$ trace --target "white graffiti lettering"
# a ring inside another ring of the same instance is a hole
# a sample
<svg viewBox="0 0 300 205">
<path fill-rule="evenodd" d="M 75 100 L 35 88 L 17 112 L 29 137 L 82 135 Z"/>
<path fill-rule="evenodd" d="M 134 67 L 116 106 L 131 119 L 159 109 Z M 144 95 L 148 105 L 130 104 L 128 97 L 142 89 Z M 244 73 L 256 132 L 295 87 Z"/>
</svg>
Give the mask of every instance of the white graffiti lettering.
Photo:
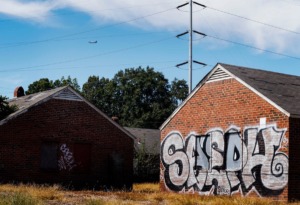
<svg viewBox="0 0 300 205">
<path fill-rule="evenodd" d="M 73 154 L 67 146 L 66 144 L 62 144 L 60 147 L 60 149 L 62 153 L 62 155 L 58 161 L 58 165 L 60 170 L 66 170 L 70 171 L 75 167 L 77 166 L 74 159 Z"/>
<path fill-rule="evenodd" d="M 166 136 L 161 145 L 161 159 L 164 169 L 163 168 L 162 178 L 169 189 L 175 191 L 187 191 L 192 188 L 202 194 L 231 195 L 239 191 L 243 196 L 254 190 L 259 196 L 275 196 L 281 194 L 288 182 L 288 156 L 280 150 L 286 129 L 279 129 L 274 125 L 262 128 L 256 127 L 246 127 L 242 134 L 239 127 L 231 126 L 225 133 L 219 128 L 210 130 L 204 135 L 199 135 L 192 133 L 184 140 L 179 132 L 173 132 Z"/>
</svg>

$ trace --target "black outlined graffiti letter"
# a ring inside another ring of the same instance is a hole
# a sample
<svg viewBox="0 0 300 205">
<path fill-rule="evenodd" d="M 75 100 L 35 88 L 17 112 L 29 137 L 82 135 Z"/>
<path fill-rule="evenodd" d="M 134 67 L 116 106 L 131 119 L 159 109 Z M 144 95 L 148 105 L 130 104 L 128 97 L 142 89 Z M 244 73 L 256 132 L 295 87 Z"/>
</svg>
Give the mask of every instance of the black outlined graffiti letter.
<svg viewBox="0 0 300 205">
<path fill-rule="evenodd" d="M 242 147 L 242 141 L 239 130 L 237 129 L 231 129 L 225 133 L 226 149 L 226 171 L 237 171 L 241 170 L 242 166 L 242 160 L 243 156 Z"/>
<path fill-rule="evenodd" d="M 189 176 L 189 168 L 190 166 L 188 158 L 185 152 L 183 139 L 180 134 L 181 133 L 177 133 L 173 132 L 166 137 L 162 144 L 161 153 L 161 159 L 163 164 L 165 168 L 165 182 L 168 187 L 172 190 L 177 191 L 181 191 L 184 187 L 187 180 Z"/>
</svg>

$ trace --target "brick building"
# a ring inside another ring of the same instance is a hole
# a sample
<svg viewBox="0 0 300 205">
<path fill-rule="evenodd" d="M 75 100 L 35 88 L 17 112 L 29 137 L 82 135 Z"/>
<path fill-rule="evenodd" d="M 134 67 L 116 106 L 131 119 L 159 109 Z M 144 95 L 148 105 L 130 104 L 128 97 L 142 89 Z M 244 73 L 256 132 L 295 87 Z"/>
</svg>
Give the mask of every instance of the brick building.
<svg viewBox="0 0 300 205">
<path fill-rule="evenodd" d="M 0 182 L 24 182 L 47 183 L 59 183 L 76 188 L 99 188 L 103 187 L 128 188 L 132 188 L 133 162 L 134 136 L 87 101 L 71 88 L 67 86 L 26 96 L 16 97 L 9 101 L 10 106 L 14 104 L 18 106 L 18 110 L 0 122 Z"/>
<path fill-rule="evenodd" d="M 189 192 L 210 195 L 234 195 L 270 197 L 274 199 L 289 201 L 300 199 L 300 156 L 299 152 L 300 138 L 300 77 L 259 70 L 223 64 L 217 64 L 200 82 L 188 97 L 161 126 L 161 179 L 160 183 L 163 190 L 178 192 Z"/>
</svg>

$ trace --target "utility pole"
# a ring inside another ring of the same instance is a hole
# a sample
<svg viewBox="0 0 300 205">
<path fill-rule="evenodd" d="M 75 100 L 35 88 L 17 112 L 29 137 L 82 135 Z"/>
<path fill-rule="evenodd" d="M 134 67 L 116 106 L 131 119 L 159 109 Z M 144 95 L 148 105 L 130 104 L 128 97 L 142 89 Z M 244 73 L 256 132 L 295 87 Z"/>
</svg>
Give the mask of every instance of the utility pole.
<svg viewBox="0 0 300 205">
<path fill-rule="evenodd" d="M 189 4 L 190 6 L 190 22 L 189 39 L 189 94 L 191 93 L 192 89 L 192 77 L 193 61 L 192 63 L 193 57 L 193 4 L 192 0 L 190 0 Z"/>
<path fill-rule="evenodd" d="M 205 66 L 207 64 L 196 61 L 193 60 L 193 33 L 196 33 L 205 37 L 206 35 L 203 33 L 198 32 L 193 30 L 193 4 L 195 4 L 204 8 L 206 8 L 206 6 L 198 3 L 191 0 L 188 0 L 190 1 L 177 7 L 178 11 L 179 9 L 179 8 L 183 7 L 189 4 L 189 19 L 190 23 L 189 28 L 190 26 L 189 31 L 183 33 L 176 36 L 178 39 L 181 35 L 182 36 L 189 33 L 189 60 L 187 61 L 176 65 L 176 67 L 179 67 L 188 63 L 189 65 L 189 87 L 189 95 L 192 91 L 192 80 L 193 74 L 192 76 L 193 67 L 193 63 L 196 63 Z"/>
</svg>

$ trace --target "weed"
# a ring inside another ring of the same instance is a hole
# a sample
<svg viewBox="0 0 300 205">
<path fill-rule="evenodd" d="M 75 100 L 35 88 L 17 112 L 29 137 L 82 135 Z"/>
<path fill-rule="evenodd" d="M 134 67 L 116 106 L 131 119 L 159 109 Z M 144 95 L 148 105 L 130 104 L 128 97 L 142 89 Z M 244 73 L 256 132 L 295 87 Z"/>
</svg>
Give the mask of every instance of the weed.
<svg viewBox="0 0 300 205">
<path fill-rule="evenodd" d="M 61 189 L 61 187 L 57 186 L 26 185 L 22 184 L 16 185 L 6 184 L 4 185 L 0 185 L 0 205 L 30 205 L 53 204 L 57 205 L 60 204 L 65 205 L 69 204 L 76 205 L 141 205 L 145 204 L 154 205 L 160 204 L 165 205 L 229 205 L 286 205 L 286 203 L 266 198 L 245 197 L 245 198 L 234 196 L 224 197 L 226 196 L 201 196 L 197 194 L 183 194 L 168 192 L 161 192 L 159 189 L 159 184 L 134 184 L 132 192 L 124 191 L 113 191 L 109 192 L 82 190 L 84 191 L 70 191 Z M 300 205 L 299 201 L 289 204 L 292 205 Z"/>
<path fill-rule="evenodd" d="M 15 192 L 17 193 L 9 194 L 2 194 L 0 197 L 0 205 L 37 205 L 41 204 L 40 200 L 37 199 L 28 194 L 19 192 Z"/>
</svg>

